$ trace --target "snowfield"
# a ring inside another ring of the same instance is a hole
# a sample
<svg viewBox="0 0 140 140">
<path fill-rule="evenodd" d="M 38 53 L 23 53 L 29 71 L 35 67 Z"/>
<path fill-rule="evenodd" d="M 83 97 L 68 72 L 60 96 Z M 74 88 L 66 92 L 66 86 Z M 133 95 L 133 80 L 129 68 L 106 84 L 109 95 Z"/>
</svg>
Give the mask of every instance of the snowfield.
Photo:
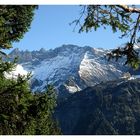
<svg viewBox="0 0 140 140">
<path fill-rule="evenodd" d="M 17 78 L 18 74 L 19 75 L 23 76 L 28 74 L 28 72 L 22 67 L 23 66 L 19 64 L 14 68 L 16 69 L 12 69 L 14 70 L 8 73 L 5 73 L 5 77 L 9 79 L 14 78 L 14 79 Z"/>
</svg>

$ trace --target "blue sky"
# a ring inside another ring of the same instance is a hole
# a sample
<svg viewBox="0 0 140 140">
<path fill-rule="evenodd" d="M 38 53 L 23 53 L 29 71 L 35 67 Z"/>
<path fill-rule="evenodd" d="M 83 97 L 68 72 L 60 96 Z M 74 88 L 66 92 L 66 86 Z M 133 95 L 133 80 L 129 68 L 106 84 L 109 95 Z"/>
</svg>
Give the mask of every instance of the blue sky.
<svg viewBox="0 0 140 140">
<path fill-rule="evenodd" d="M 73 33 L 74 25 L 71 26 L 68 24 L 79 17 L 79 15 L 81 7 L 77 5 L 41 5 L 38 10 L 35 11 L 35 14 L 33 22 L 32 22 L 30 30 L 25 34 L 23 39 L 22 39 L 17 43 L 13 43 L 14 48 L 18 48 L 21 50 L 27 50 L 27 49 L 31 51 L 34 50 L 39 50 L 40 48 L 51 49 L 58 47 L 64 44 L 73 44 L 81 46 L 89 46 L 97 48 L 101 47 L 106 49 L 110 48 L 114 48 L 126 42 L 129 39 L 119 39 L 119 33 L 112 33 L 112 30 L 109 28 L 105 30 L 101 28 L 95 32 L 96 31 L 94 31 L 87 33 L 84 32 L 79 34 L 78 31 L 78 27 Z"/>
</svg>

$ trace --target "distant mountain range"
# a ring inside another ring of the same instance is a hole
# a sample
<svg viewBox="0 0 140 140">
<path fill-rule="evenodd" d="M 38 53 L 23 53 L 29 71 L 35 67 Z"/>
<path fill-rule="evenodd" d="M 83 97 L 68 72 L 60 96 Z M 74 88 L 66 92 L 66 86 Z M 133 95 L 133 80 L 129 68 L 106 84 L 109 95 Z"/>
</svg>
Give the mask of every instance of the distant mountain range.
<svg viewBox="0 0 140 140">
<path fill-rule="evenodd" d="M 18 68 L 17 68 L 15 73 L 20 73 L 21 71 L 21 65 L 23 68 L 22 72 L 23 70 L 24 70 L 28 72 L 32 72 L 31 87 L 33 91 L 43 91 L 45 86 L 48 84 L 53 84 L 64 97 L 63 93 L 66 92 L 73 93 L 81 90 L 87 88 L 85 87 L 93 86 L 102 82 L 107 81 L 118 79 L 126 72 L 131 70 L 127 67 L 123 65 L 124 62 L 121 58 L 121 60 L 117 62 L 114 60 L 108 61 L 106 57 L 106 53 L 110 52 L 112 50 L 107 50 L 100 48 L 93 48 L 88 46 L 82 47 L 81 47 L 74 45 L 63 45 L 60 47 L 56 48 L 52 50 L 46 50 L 42 48 L 38 51 L 21 51 L 17 48 L 12 51 L 9 55 L 10 60 L 13 60 L 17 55 L 19 58 L 19 63 Z M 18 70 L 19 68 L 20 66 L 20 70 Z"/>
<path fill-rule="evenodd" d="M 62 100 L 57 100 L 58 104 L 54 116 L 58 121 L 63 134 L 74 134 L 90 135 L 97 134 L 101 135 L 120 134 L 140 134 L 140 75 L 139 70 L 134 70 L 129 67 L 123 65 L 125 58 L 123 58 L 116 62 L 115 60 L 107 61 L 106 54 L 112 50 L 105 50 L 101 48 L 94 48 L 87 46 L 81 47 L 74 45 L 64 45 L 53 50 L 46 50 L 42 48 L 38 51 L 21 51 L 15 48 L 9 55 L 9 61 L 13 60 L 17 56 L 19 56 L 19 63 L 14 71 L 9 75 L 5 75 L 8 77 L 12 76 L 16 76 L 19 74 L 27 74 L 27 72 L 32 72 L 31 87 L 33 91 L 43 91 L 47 84 L 53 84 L 58 91 L 58 98 Z M 127 78 L 122 78 L 126 72 L 130 72 L 134 76 L 130 76 Z"/>
</svg>

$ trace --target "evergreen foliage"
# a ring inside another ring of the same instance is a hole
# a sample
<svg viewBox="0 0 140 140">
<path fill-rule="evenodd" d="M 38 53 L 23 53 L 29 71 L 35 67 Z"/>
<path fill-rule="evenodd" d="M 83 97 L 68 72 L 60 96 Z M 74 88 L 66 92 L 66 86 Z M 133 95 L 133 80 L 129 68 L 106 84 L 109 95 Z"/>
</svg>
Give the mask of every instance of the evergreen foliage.
<svg viewBox="0 0 140 140">
<path fill-rule="evenodd" d="M 12 62 L 7 62 L 2 60 L 2 57 L 0 60 L 0 135 L 40 135 L 44 135 L 61 134 L 59 129 L 58 124 L 53 117 L 53 112 L 56 105 L 56 92 L 52 86 L 48 85 L 46 92 L 42 93 L 32 93 L 29 84 L 28 80 L 31 78 L 30 74 L 23 76 L 19 75 L 15 78 L 8 79 L 5 74 L 11 71 L 16 65 L 17 59 Z M 38 7 L 36 6 L 27 6 L 29 5 L 23 6 L 22 5 L 16 6 L 9 5 L 9 6 L 4 5 L 0 7 L 1 14 L 0 19 L 0 49 L 9 49 L 13 41 L 19 41 L 23 37 L 24 33 L 28 31 L 34 14 L 34 10 Z M 2 56 L 4 54 L 1 50 Z"/>
<path fill-rule="evenodd" d="M 72 95 L 57 106 L 57 115 L 56 115 L 60 123 L 61 129 L 64 135 L 140 135 L 140 80 L 138 79 L 128 81 L 121 79 L 113 81 L 111 81 L 102 83 L 92 87 L 89 87 L 83 90 Z"/>
<path fill-rule="evenodd" d="M 25 5 L 27 6 L 21 5 L 16 6 L 12 5 L 1 5 L 0 8 L 0 48 L 5 49 L 11 48 L 12 47 L 11 44 L 12 42 L 19 41 L 28 30 L 31 24 L 32 18 L 33 20 L 34 10 L 38 7 L 36 6 L 31 6 Z"/>
<path fill-rule="evenodd" d="M 104 27 L 105 30 L 107 26 L 111 27 L 112 31 L 115 32 L 119 31 L 122 33 L 120 38 L 127 37 L 127 38 L 130 37 L 130 40 L 125 44 L 124 48 L 118 48 L 107 54 L 109 60 L 115 57 L 116 61 L 120 58 L 124 56 L 126 56 L 126 60 L 124 64 L 126 65 L 126 64 L 136 69 L 139 67 L 140 63 L 140 59 L 137 52 L 134 49 L 134 44 L 135 46 L 138 42 L 139 44 L 139 39 L 140 37 L 138 35 L 140 27 L 140 10 L 139 8 L 134 6 L 135 5 L 130 6 L 124 5 L 88 5 L 86 6 L 82 6 L 82 11 L 79 19 L 73 21 L 72 23 L 75 23 L 77 27 L 78 24 L 80 27 L 79 31 L 80 33 L 84 31 L 88 32 L 92 30 L 93 28 L 95 31 L 100 27 Z"/>
<path fill-rule="evenodd" d="M 30 135 L 39 135 L 43 134 L 46 135 L 55 134 L 59 134 L 60 130 L 58 129 L 57 124 L 54 120 L 52 115 L 55 107 L 56 105 L 56 101 L 55 92 L 54 88 L 49 86 L 46 93 L 37 93 L 35 94 L 31 93 L 29 85 L 27 81 L 29 80 L 30 76 L 21 76 L 19 75 L 17 79 L 7 79 L 3 76 L 0 77 L 0 90 L 1 88 L 0 95 L 0 134 L 2 135 L 6 134 L 7 135 L 23 135 L 21 134 Z"/>
</svg>

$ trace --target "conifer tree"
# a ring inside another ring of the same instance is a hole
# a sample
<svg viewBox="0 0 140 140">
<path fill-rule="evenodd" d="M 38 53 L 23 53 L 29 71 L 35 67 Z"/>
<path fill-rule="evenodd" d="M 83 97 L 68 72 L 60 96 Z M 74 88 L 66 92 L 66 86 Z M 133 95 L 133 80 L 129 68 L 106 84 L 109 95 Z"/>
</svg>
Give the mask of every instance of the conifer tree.
<svg viewBox="0 0 140 140">
<path fill-rule="evenodd" d="M 18 75 L 17 78 L 6 78 L 6 73 L 10 72 L 14 68 L 16 64 L 16 59 L 12 62 L 3 61 L 2 57 L 4 54 L 1 50 L 0 69 L 0 135 L 39 135 L 43 134 L 45 135 L 56 134 L 60 134 L 60 131 L 56 122 L 53 117 L 53 111 L 56 105 L 55 91 L 52 87 L 48 87 L 46 92 L 34 94 L 31 91 L 28 80 L 30 79 L 30 74 L 24 76 Z M 11 6 L 4 5 L 0 7 L 0 44 L 0 49 L 10 49 L 12 43 L 16 41 L 20 41 L 23 36 L 25 32 L 27 32 L 30 27 L 32 19 L 33 19 L 34 11 L 38 6 L 27 6 L 29 5 L 23 6 L 21 5 L 17 6 L 9 5 Z"/>
</svg>

